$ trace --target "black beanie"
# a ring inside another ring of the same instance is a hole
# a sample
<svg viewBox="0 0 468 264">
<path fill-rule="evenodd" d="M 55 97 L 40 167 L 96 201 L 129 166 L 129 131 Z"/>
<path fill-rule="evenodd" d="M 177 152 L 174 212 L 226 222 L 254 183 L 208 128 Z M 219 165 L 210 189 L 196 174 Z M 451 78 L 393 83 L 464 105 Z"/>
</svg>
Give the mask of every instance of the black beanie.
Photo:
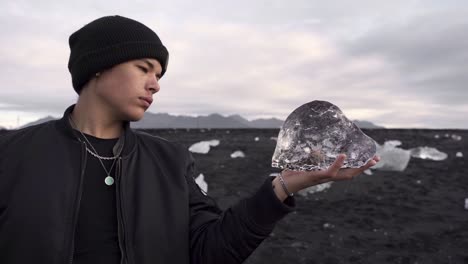
<svg viewBox="0 0 468 264">
<path fill-rule="evenodd" d="M 162 69 L 161 77 L 166 72 L 168 61 L 168 52 L 155 32 L 140 22 L 120 16 L 107 16 L 95 20 L 84 26 L 69 37 L 70 53 L 68 67 L 72 77 L 73 87 L 78 94 L 85 84 L 97 73 L 110 68 L 118 64 L 131 60 L 145 58 L 153 58 L 160 62 Z"/>
</svg>

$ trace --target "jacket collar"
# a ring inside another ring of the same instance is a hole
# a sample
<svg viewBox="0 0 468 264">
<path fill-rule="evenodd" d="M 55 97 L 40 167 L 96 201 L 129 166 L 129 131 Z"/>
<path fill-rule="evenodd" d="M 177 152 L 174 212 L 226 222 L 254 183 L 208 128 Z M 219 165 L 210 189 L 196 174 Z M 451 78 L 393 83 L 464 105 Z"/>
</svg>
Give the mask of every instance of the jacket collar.
<svg viewBox="0 0 468 264">
<path fill-rule="evenodd" d="M 123 156 L 129 155 L 132 151 L 133 152 L 136 146 L 135 144 L 136 140 L 135 138 L 136 136 L 134 131 L 130 127 L 130 122 L 125 121 L 123 125 L 124 127 L 123 132 L 113 149 L 114 154 L 121 152 Z M 70 115 L 73 111 L 75 104 L 73 104 L 66 109 L 61 119 L 57 120 L 57 128 L 63 133 L 67 136 L 75 140 L 79 140 L 84 141 L 83 136 L 77 131 L 73 128 L 69 121 Z"/>
</svg>

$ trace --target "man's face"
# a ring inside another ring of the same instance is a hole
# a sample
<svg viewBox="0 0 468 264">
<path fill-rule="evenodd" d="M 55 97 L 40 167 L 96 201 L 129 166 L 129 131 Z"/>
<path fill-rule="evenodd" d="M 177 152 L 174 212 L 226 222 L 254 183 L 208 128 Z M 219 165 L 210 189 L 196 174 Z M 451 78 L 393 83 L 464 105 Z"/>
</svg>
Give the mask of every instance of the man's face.
<svg viewBox="0 0 468 264">
<path fill-rule="evenodd" d="M 141 119 L 153 101 L 152 96 L 160 90 L 159 81 L 162 69 L 160 64 L 156 59 L 144 59 L 134 60 L 119 64 L 110 69 L 103 72 L 96 79 L 94 92 L 99 102 L 110 115 L 118 120 L 136 121 Z"/>
</svg>

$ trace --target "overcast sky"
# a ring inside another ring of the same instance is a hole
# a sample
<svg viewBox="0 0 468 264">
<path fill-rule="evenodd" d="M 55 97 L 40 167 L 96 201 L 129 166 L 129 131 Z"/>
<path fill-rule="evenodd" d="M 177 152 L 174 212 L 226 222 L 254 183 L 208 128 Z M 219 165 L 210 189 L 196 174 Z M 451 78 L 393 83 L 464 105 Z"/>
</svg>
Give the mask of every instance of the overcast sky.
<svg viewBox="0 0 468 264">
<path fill-rule="evenodd" d="M 468 1 L 344 1 L 283 0 L 189 1 L 176 0 L 154 1 L 87 1 L 42 1 L 0 0 L 0 126 L 11 128 L 48 115 L 60 118 L 65 108 L 76 101 L 77 96 L 72 87 L 67 65 L 69 53 L 68 36 L 87 23 L 101 16 L 117 14 L 135 19 L 147 25 L 157 33 L 170 52 L 170 60 L 167 72 L 161 81 L 161 89 L 149 111 L 184 115 L 239 114 L 249 119 L 264 117 L 275 117 L 283 119 L 297 107 L 312 100 L 324 100 L 334 103 L 351 119 L 365 120 L 390 128 L 468 128 Z"/>
</svg>

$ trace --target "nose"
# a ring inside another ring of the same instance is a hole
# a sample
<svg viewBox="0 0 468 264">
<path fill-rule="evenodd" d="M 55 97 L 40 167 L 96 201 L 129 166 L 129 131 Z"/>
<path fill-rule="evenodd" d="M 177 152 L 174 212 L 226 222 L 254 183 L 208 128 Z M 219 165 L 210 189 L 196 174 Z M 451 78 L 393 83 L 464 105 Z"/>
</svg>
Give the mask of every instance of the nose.
<svg viewBox="0 0 468 264">
<path fill-rule="evenodd" d="M 147 85 L 147 90 L 148 90 L 153 94 L 157 93 L 160 89 L 160 87 L 158 79 L 156 76 L 153 76 L 149 81 Z"/>
</svg>

